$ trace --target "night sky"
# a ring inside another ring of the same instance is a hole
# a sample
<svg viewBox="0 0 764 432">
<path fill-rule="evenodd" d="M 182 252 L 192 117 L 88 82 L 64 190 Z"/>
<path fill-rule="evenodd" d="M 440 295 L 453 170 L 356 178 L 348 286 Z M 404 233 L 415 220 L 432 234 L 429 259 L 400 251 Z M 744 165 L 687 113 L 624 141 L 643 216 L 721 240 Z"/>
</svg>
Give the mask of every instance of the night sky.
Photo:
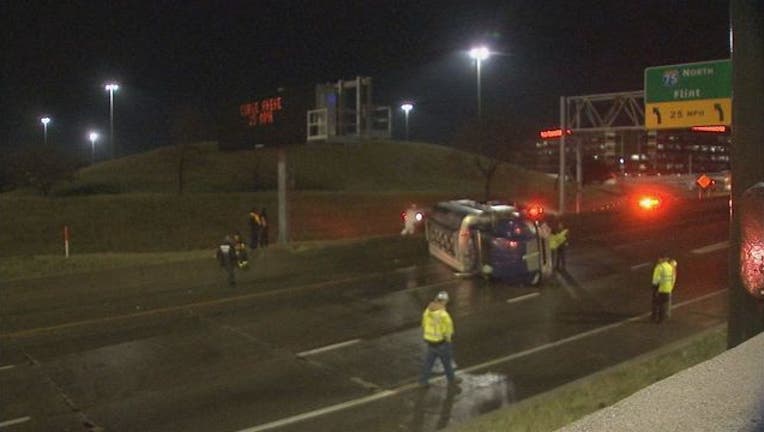
<svg viewBox="0 0 764 432">
<path fill-rule="evenodd" d="M 3 36 L 1 146 L 15 149 L 42 142 L 41 114 L 50 114 L 49 142 L 73 152 L 87 149 L 86 131 L 92 128 L 108 133 L 108 95 L 102 84 L 113 79 L 122 85 L 115 98 L 116 134 L 126 152 L 137 152 L 169 144 L 169 129 L 176 113 L 189 106 L 201 113 L 203 135 L 216 140 L 216 120 L 227 105 L 272 92 L 279 86 L 301 87 L 363 75 L 373 77 L 375 102 L 397 106 L 406 98 L 417 104 L 410 117 L 411 139 L 447 143 L 456 130 L 476 115 L 476 71 L 465 50 L 481 41 L 500 53 L 483 62 L 483 99 L 485 116 L 504 119 L 516 129 L 518 141 L 533 139 L 535 132 L 558 123 L 559 96 L 641 90 L 644 67 L 729 58 L 729 6 L 727 1 L 544 1 L 255 1 L 33 1 L 11 0 L 0 2 Z M 396 109 L 394 134 L 402 135 L 402 114 Z"/>
</svg>

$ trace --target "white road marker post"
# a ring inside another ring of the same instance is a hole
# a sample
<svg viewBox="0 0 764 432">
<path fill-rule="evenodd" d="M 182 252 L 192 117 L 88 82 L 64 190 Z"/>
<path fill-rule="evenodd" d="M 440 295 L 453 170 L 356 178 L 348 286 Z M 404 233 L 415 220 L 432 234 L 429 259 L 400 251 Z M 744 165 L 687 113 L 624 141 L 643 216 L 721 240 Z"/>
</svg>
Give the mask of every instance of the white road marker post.
<svg viewBox="0 0 764 432">
<path fill-rule="evenodd" d="M 69 256 L 69 229 L 68 225 L 64 225 L 64 241 L 65 257 L 68 258 Z"/>
</svg>

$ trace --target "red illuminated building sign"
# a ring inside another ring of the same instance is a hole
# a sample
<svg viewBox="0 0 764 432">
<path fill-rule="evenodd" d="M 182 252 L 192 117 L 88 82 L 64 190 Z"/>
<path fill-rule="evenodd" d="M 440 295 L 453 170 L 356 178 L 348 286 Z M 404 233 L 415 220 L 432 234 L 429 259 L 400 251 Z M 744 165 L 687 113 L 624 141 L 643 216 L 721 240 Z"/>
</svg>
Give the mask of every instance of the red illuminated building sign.
<svg viewBox="0 0 764 432">
<path fill-rule="evenodd" d="M 561 137 L 562 135 L 562 130 L 558 128 L 559 129 L 546 130 L 540 131 L 540 137 L 543 139 L 556 139 Z M 566 135 L 571 135 L 572 131 L 568 128 Z"/>
<path fill-rule="evenodd" d="M 726 127 L 722 125 L 718 126 L 695 126 L 690 129 L 695 132 L 706 132 L 721 133 L 726 132 Z"/>
<path fill-rule="evenodd" d="M 240 113 L 242 117 L 246 119 L 248 125 L 255 127 L 264 125 L 273 124 L 275 120 L 274 114 L 282 110 L 282 97 L 275 97 L 243 104 L 240 107 Z"/>
</svg>

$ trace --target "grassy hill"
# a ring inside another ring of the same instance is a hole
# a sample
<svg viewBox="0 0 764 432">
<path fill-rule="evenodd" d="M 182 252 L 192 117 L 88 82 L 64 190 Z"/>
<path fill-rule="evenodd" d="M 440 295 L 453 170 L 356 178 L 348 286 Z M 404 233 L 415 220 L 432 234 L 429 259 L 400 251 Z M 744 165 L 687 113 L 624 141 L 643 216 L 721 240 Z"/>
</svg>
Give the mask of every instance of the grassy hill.
<svg viewBox="0 0 764 432">
<path fill-rule="evenodd" d="M 482 179 L 474 166 L 472 155 L 446 147 L 422 143 L 375 141 L 361 144 L 317 144 L 287 147 L 287 156 L 292 189 L 306 191 L 450 191 L 467 193 L 482 189 Z M 246 192 L 274 190 L 276 185 L 277 149 L 268 148 L 221 153 L 213 142 L 188 146 L 186 153 L 185 183 L 184 191 L 193 193 L 204 192 Z M 95 192 L 164 193 L 176 193 L 178 188 L 178 174 L 179 152 L 175 147 L 165 147 L 148 152 L 101 163 L 83 169 L 73 184 L 60 186 L 54 190 L 54 195 L 90 194 Z M 496 187 L 531 183 L 545 189 L 552 181 L 542 174 L 505 164 L 497 175 Z"/>
<path fill-rule="evenodd" d="M 0 196 L 0 212 L 7 228 L 0 231 L 0 256 L 9 256 L 62 253 L 62 227 L 67 224 L 72 231 L 71 248 L 73 252 L 132 252 L 186 250 L 212 248 L 225 233 L 237 230 L 247 233 L 247 213 L 251 207 L 268 207 L 271 224 L 270 238 L 277 238 L 277 197 L 276 192 L 277 150 L 268 148 L 233 152 L 220 152 L 212 142 L 190 146 L 186 154 L 184 195 L 178 195 L 178 150 L 170 147 L 105 162 L 83 169 L 73 183 L 58 185 L 49 198 L 17 192 Z M 413 202 L 426 207 L 440 200 L 464 197 L 482 198 L 483 179 L 476 169 L 472 155 L 441 146 L 421 143 L 374 141 L 361 144 L 319 144 L 288 147 L 287 154 L 290 189 L 288 204 L 290 241 L 313 240 L 392 234 L 400 230 L 399 212 Z M 493 198 L 522 200 L 535 199 L 548 204 L 554 202 L 554 181 L 545 175 L 503 163 L 492 184 Z"/>
</svg>

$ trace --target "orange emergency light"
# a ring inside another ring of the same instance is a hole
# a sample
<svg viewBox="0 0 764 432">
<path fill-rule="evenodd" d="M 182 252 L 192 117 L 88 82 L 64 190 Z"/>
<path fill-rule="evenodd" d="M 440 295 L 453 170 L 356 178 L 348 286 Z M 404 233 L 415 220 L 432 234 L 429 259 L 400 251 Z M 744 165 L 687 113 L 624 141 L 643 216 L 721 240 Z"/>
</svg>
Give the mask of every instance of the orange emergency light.
<svg viewBox="0 0 764 432">
<path fill-rule="evenodd" d="M 638 203 L 639 207 L 645 210 L 649 211 L 654 210 L 660 207 L 661 203 L 660 198 L 653 196 L 644 196 L 639 199 Z"/>
</svg>

